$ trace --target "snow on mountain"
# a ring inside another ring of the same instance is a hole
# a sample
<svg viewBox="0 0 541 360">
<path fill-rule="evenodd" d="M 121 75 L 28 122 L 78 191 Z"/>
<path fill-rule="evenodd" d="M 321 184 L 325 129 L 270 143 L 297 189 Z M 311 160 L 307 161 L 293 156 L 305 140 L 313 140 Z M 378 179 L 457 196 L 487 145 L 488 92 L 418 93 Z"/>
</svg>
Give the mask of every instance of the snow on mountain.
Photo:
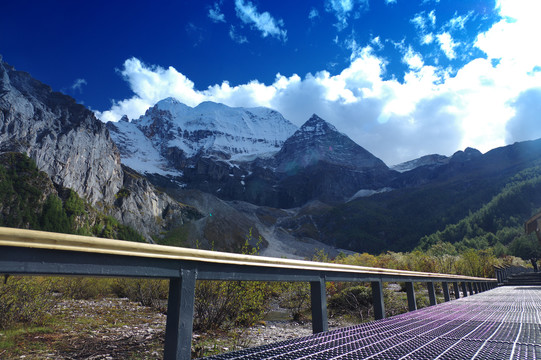
<svg viewBox="0 0 541 360">
<path fill-rule="evenodd" d="M 308 121 L 285 142 L 283 147 L 276 156 L 278 163 L 277 171 L 284 172 L 288 172 L 314 165 L 320 162 L 337 165 L 360 171 L 378 169 L 388 170 L 387 166 L 382 161 L 353 141 L 346 135 L 340 132 L 332 125 L 314 114 Z"/>
<path fill-rule="evenodd" d="M 405 172 L 410 171 L 414 169 L 422 166 L 426 166 L 437 167 L 449 163 L 449 158 L 445 156 L 436 154 L 429 155 L 423 156 L 417 159 L 398 164 L 390 167 L 391 169 L 402 173 Z"/>
<path fill-rule="evenodd" d="M 180 174 L 183 168 L 190 165 L 189 159 L 199 155 L 210 156 L 229 161 L 246 161 L 261 157 L 267 157 L 279 151 L 285 140 L 298 129 L 276 111 L 266 108 L 234 108 L 221 104 L 210 102 L 204 102 L 193 108 L 186 105 L 173 98 L 166 98 L 151 108 L 141 117 L 130 122 L 122 121 L 109 125 L 111 136 L 117 144 L 121 152 L 124 163 L 138 171 L 145 173 L 156 173 L 166 175 Z"/>
<path fill-rule="evenodd" d="M 127 117 L 123 117 L 118 123 L 108 123 L 108 127 L 111 135 L 120 151 L 122 155 L 122 160 L 123 164 L 141 173 L 150 173 L 168 176 L 182 176 L 182 171 L 172 170 L 168 167 L 167 161 L 161 157 L 159 153 L 153 145 L 151 140 L 146 137 L 141 130 L 131 124 Z"/>
<path fill-rule="evenodd" d="M 377 194 L 391 191 L 394 189 L 389 187 L 385 187 L 380 189 L 375 190 L 369 189 L 362 189 L 360 190 L 351 197 L 347 202 L 349 202 L 361 197 L 368 197 Z"/>
</svg>

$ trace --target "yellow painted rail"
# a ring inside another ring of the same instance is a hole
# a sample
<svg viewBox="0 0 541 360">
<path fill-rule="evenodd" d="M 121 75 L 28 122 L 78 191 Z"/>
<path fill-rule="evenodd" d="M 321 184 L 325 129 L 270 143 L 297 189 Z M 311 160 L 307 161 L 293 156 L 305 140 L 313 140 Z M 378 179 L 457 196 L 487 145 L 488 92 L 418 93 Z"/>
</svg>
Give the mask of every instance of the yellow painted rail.
<svg viewBox="0 0 541 360">
<path fill-rule="evenodd" d="M 202 262 L 235 265 L 294 269 L 339 272 L 350 272 L 367 274 L 442 279 L 462 281 L 496 281 L 496 279 L 473 277 L 459 275 L 399 270 L 331 263 L 327 263 L 279 258 L 229 253 L 178 247 L 141 243 L 84 236 L 0 227 L 0 246 L 9 246 L 94 253 L 152 258 Z"/>
<path fill-rule="evenodd" d="M 314 333 L 328 330 L 326 296 L 326 282 L 333 281 L 370 282 L 372 289 L 374 313 L 377 320 L 385 317 L 383 282 L 405 282 L 409 311 L 417 309 L 413 282 L 422 282 L 426 283 L 431 306 L 437 304 L 434 282 L 440 282 L 445 301 L 450 301 L 449 283 L 453 285 L 455 298 L 476 294 L 497 287 L 497 279 L 368 267 L 228 253 L 82 236 L 0 227 L 0 274 L 104 276 L 119 276 L 161 278 L 169 278 L 169 292 L 164 354 L 164 359 L 190 359 L 196 280 L 251 281 L 286 281 L 309 282 L 311 289 L 312 325 Z"/>
</svg>

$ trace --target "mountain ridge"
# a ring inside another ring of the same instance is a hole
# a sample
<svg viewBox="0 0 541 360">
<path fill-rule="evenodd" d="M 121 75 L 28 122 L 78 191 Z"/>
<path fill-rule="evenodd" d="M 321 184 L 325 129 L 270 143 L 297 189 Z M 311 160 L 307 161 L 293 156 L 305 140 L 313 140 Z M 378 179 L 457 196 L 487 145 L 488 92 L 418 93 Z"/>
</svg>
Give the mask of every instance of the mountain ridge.
<svg viewBox="0 0 541 360">
<path fill-rule="evenodd" d="M 108 123 L 111 136 L 117 143 L 126 164 L 140 172 L 144 172 L 160 186 L 194 188 L 211 193 L 225 200 L 240 200 L 262 205 L 284 208 L 299 206 L 311 200 L 321 200 L 333 203 L 343 201 L 362 188 L 377 189 L 384 183 L 383 179 L 390 171 L 384 163 L 315 114 L 297 129 L 277 112 L 267 108 L 234 108 L 211 102 L 204 102 L 192 108 L 172 98 L 167 98 L 157 103 L 141 117 L 130 122 Z M 232 146 L 222 146 L 233 133 L 240 143 L 250 140 L 254 147 L 244 146 L 240 151 Z M 134 141 L 131 145 L 125 134 L 141 140 Z M 330 165 L 336 176 L 326 175 Z M 254 124 L 261 128 L 257 133 L 252 131 Z M 242 135 L 247 133 L 252 134 L 252 138 Z M 132 155 L 141 156 L 138 160 Z"/>
<path fill-rule="evenodd" d="M 315 114 L 299 128 L 293 127 L 276 111 L 264 108 L 230 108 L 222 104 L 207 102 L 192 108 L 168 98 L 148 110 L 145 117 L 131 121 L 125 117 L 120 122 L 103 124 L 88 110 L 69 97 L 53 91 L 47 86 L 2 62 L 0 66 L 0 153 L 18 152 L 30 156 L 58 189 L 71 189 L 109 215 L 142 232 L 148 240 L 186 246 L 201 244 L 211 248 L 236 251 L 251 228 L 262 237 L 262 243 L 272 256 L 284 256 L 287 248 L 297 257 L 308 256 L 320 246 L 332 252 L 336 248 L 375 252 L 411 250 L 426 236 L 458 221 L 490 201 L 518 174 L 539 165 L 541 156 L 541 140 L 517 143 L 482 153 L 469 147 L 448 157 L 433 155 L 417 159 L 396 171 Z M 267 136 L 274 128 L 275 120 L 284 125 L 280 137 Z M 540 204 L 526 203 L 527 210 L 518 213 L 513 223 Z M 171 109 L 178 114 L 186 114 L 184 118 L 175 119 Z M 500 236 L 497 232 L 486 236 L 491 238 Z M 133 169 L 142 163 L 147 167 Z M 132 156 L 134 163 L 125 160 Z"/>
<path fill-rule="evenodd" d="M 56 185 L 74 190 L 77 194 L 99 209 L 120 219 L 124 218 L 127 224 L 138 230 L 150 241 L 155 234 L 161 233 L 164 229 L 186 220 L 182 210 L 182 205 L 166 195 L 158 192 L 144 179 L 133 181 L 133 176 L 123 170 L 119 151 L 110 137 L 105 124 L 95 118 L 94 114 L 69 96 L 54 91 L 48 86 L 31 77 L 28 73 L 22 72 L 0 60 L 0 153 L 15 152 L 25 154 L 34 160 L 38 168 L 46 173 Z M 178 212 L 173 216 L 163 217 L 165 208 L 175 208 Z M 126 194 L 126 201 L 118 202 L 119 193 Z"/>
</svg>

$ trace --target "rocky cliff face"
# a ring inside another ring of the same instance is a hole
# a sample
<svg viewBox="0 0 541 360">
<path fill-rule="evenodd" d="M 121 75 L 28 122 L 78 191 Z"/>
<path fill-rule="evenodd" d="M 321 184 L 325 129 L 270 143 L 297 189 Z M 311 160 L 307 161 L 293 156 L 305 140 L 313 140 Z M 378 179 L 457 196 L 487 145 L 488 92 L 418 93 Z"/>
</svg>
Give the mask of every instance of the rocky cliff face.
<svg viewBox="0 0 541 360">
<path fill-rule="evenodd" d="M 182 221 L 184 216 L 178 203 L 166 195 L 158 192 L 146 182 L 136 182 L 122 169 L 119 151 L 111 139 L 105 125 L 94 117 L 92 112 L 75 102 L 71 97 L 55 92 L 49 87 L 32 78 L 28 73 L 17 71 L 0 59 L 0 153 L 9 152 L 24 153 L 33 158 L 39 169 L 47 173 L 55 184 L 72 189 L 96 207 L 115 216 L 119 220 L 141 232 L 148 238 L 162 229 Z M 119 194 L 123 194 L 123 201 L 118 201 Z"/>
<path fill-rule="evenodd" d="M 285 208 L 300 206 L 311 200 L 318 200 L 334 203 L 344 201 L 361 189 L 378 189 L 383 186 L 390 171 L 384 163 L 315 114 L 298 130 L 277 112 L 266 108 L 230 108 L 225 105 L 207 102 L 192 108 L 170 98 L 159 102 L 140 118 L 129 122 L 126 118 L 116 123 L 108 123 L 108 128 L 121 151 L 123 163 L 145 174 L 152 182 L 168 188 L 182 187 L 196 189 L 210 193 L 226 200 L 243 200 L 254 204 Z"/>
<path fill-rule="evenodd" d="M 123 176 L 120 164 L 120 156 L 115 146 L 110 140 L 105 126 L 95 119 L 92 113 L 69 97 L 52 91 L 49 87 L 32 78 L 29 74 L 19 71 L 0 61 L 0 152 L 12 151 L 24 153 L 33 158 L 40 169 L 48 174 L 55 183 L 74 190 L 93 204 L 100 202 L 111 202 L 122 186 Z"/>
</svg>

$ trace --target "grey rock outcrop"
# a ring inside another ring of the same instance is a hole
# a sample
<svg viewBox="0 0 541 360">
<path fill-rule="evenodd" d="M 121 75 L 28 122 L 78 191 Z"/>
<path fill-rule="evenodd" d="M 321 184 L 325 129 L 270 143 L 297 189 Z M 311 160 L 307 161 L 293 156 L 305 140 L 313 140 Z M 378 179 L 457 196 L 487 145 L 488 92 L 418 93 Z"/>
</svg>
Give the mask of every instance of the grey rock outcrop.
<svg viewBox="0 0 541 360">
<path fill-rule="evenodd" d="M 182 206 L 165 194 L 159 192 L 145 180 L 135 181 L 136 176 L 123 170 L 118 149 L 111 139 L 105 125 L 94 117 L 93 113 L 70 97 L 54 91 L 48 86 L 34 79 L 27 73 L 19 71 L 2 61 L 0 56 L 0 153 L 9 152 L 23 153 L 33 158 L 39 169 L 47 173 L 53 182 L 60 186 L 72 189 L 94 206 L 140 232 L 148 239 L 168 228 L 184 221 L 185 217 Z"/>
<path fill-rule="evenodd" d="M 107 203 L 112 201 L 115 195 L 122 186 L 123 177 L 119 154 L 109 137 L 105 126 L 95 118 L 91 112 L 68 96 L 55 92 L 49 87 L 32 78 L 28 73 L 17 71 L 6 63 L 0 62 L 0 152 L 10 151 L 24 153 L 34 159 L 39 169 L 45 171 L 56 184 L 72 189 L 95 206 L 99 202 Z"/>
</svg>

